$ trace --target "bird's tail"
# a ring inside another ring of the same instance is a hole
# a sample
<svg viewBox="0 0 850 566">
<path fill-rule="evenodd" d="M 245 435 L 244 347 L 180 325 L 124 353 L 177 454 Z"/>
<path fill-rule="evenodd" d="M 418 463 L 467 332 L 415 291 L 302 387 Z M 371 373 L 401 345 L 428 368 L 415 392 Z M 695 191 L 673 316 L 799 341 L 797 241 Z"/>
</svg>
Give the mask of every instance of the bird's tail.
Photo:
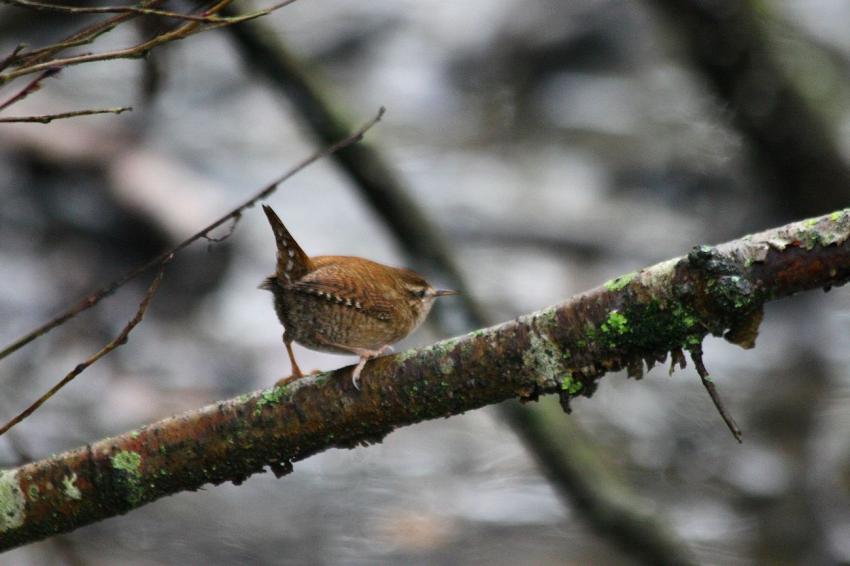
<svg viewBox="0 0 850 566">
<path fill-rule="evenodd" d="M 281 284 L 287 285 L 295 282 L 312 270 L 313 264 L 288 231 L 278 216 L 271 207 L 263 204 L 263 209 L 273 230 L 277 247 L 277 268 L 275 276 Z"/>
</svg>

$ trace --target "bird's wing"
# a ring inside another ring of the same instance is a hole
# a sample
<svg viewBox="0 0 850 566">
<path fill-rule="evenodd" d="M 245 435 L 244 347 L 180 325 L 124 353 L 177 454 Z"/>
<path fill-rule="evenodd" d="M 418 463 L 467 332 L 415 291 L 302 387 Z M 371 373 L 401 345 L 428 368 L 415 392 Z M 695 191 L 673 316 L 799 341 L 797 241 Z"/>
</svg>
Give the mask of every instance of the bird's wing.
<svg viewBox="0 0 850 566">
<path fill-rule="evenodd" d="M 325 299 L 334 303 L 359 310 L 368 315 L 380 320 L 392 320 L 394 313 L 393 302 L 370 289 L 364 289 L 364 283 L 356 280 L 345 270 L 333 265 L 326 265 L 317 268 L 304 276 L 299 280 L 287 286 L 287 289 L 308 294 Z"/>
</svg>

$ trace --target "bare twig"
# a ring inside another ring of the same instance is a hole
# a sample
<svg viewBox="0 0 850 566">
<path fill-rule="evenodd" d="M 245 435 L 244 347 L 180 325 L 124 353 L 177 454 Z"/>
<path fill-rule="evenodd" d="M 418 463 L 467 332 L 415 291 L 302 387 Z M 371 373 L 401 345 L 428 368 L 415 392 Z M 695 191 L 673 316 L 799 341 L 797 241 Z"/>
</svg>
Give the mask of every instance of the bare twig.
<svg viewBox="0 0 850 566">
<path fill-rule="evenodd" d="M 199 29 L 200 24 L 196 22 L 189 22 L 173 30 L 163 33 L 143 42 L 127 48 L 100 53 L 88 53 L 62 58 L 51 59 L 38 63 L 20 66 L 16 70 L 0 75 L 0 85 L 18 77 L 34 73 L 50 67 L 64 67 L 93 62 L 126 58 L 142 58 L 152 49 L 160 45 L 185 38 L 204 30 L 213 29 L 221 25 L 213 25 Z M 57 44 L 57 47 L 65 45 L 70 46 L 77 42 L 85 40 L 81 38 L 62 44 Z M 100 30 L 97 35 L 113 28 L 113 26 L 108 29 Z M 136 17 L 133 13 L 127 17 Z"/>
<path fill-rule="evenodd" d="M 726 408 L 721 399 L 714 383 L 703 362 L 701 346 L 695 346 L 690 348 L 691 357 L 695 365 L 697 371 L 716 408 L 732 434 L 739 443 L 742 443 L 742 432 L 731 415 Z"/>
<path fill-rule="evenodd" d="M 187 38 L 192 35 L 264 16 L 296 1 L 297 0 L 283 0 L 268 8 L 238 16 L 221 18 L 214 15 L 230 4 L 233 0 L 222 0 L 211 8 L 202 12 L 200 16 L 186 17 L 181 18 L 190 21 L 174 29 L 155 36 L 131 47 L 100 53 L 89 53 L 54 59 L 48 58 L 58 51 L 74 46 L 91 42 L 95 37 L 112 29 L 124 20 L 149 12 L 151 9 L 144 7 L 129 9 L 129 13 L 124 13 L 110 20 L 108 24 L 96 26 L 89 31 L 81 32 L 63 42 L 47 48 L 47 57 L 39 56 L 39 62 L 33 61 L 20 65 L 14 70 L 0 75 L 0 86 L 18 77 L 38 72 L 51 67 L 64 67 L 98 61 L 144 57 L 149 51 L 162 44 Z M 169 17 L 177 17 L 176 13 L 153 10 Z"/>
<path fill-rule="evenodd" d="M 42 62 L 67 49 L 91 43 L 103 34 L 107 33 L 126 21 L 136 18 L 136 14 L 120 14 L 87 27 L 66 37 L 63 41 L 24 53 L 17 56 L 11 56 L 9 64 L 21 68 Z M 152 7 L 161 3 L 165 0 L 145 0 L 140 4 L 144 7 Z M 9 81 L 4 75 L 0 75 L 0 86 Z"/>
<path fill-rule="evenodd" d="M 203 236 L 208 242 L 213 243 L 220 243 L 224 241 L 230 237 L 234 232 L 237 225 L 242 217 L 241 213 L 238 213 L 231 218 L 231 223 L 224 234 L 220 236 L 212 236 L 208 234 L 204 234 Z"/>
<path fill-rule="evenodd" d="M 41 82 L 48 78 L 57 74 L 61 70 L 58 68 L 52 68 L 45 71 L 26 85 L 18 92 L 2 103 L 0 103 L 0 111 L 25 98 L 31 94 L 37 91 L 41 88 Z"/>
<path fill-rule="evenodd" d="M 161 264 L 166 258 L 177 253 L 199 239 L 205 238 L 208 233 L 269 196 L 284 182 L 316 161 L 334 153 L 361 140 L 367 131 L 375 125 L 383 116 L 385 110 L 382 106 L 376 115 L 354 133 L 316 152 L 303 160 L 231 211 L 168 251 L 157 256 L 88 296 L 53 319 L 14 341 L 0 351 L 0 360 L 93 306 L 125 284 L 151 269 Z"/>
<path fill-rule="evenodd" d="M 20 52 L 26 48 L 26 44 L 18 44 L 12 51 L 12 52 L 1 60 L 0 61 L 0 72 L 6 68 L 15 61 L 18 56 Z"/>
<path fill-rule="evenodd" d="M 56 393 L 80 374 L 103 357 L 127 342 L 130 333 L 142 320 L 149 305 L 160 285 L 164 275 L 164 269 L 174 256 L 170 255 L 163 260 L 157 274 L 148 288 L 134 316 L 116 337 L 100 350 L 79 364 L 61 380 L 27 408 L 0 428 L 0 436 L 32 414 Z"/>
<path fill-rule="evenodd" d="M 0 123 L 39 123 L 46 124 L 54 120 L 75 117 L 108 113 L 113 114 L 119 114 L 127 111 L 131 111 L 133 107 L 116 107 L 114 108 L 80 110 L 54 114 L 32 116 L 10 117 L 0 117 Z"/>
<path fill-rule="evenodd" d="M 205 23 L 218 23 L 235 24 L 262 16 L 293 2 L 297 0 L 285 0 L 266 9 L 252 12 L 243 16 L 235 17 L 224 17 L 212 15 L 203 15 L 185 14 L 171 11 L 154 9 L 135 6 L 71 6 L 37 2 L 29 0 L 0 0 L 0 2 L 24 8 L 32 9 L 38 11 L 48 11 L 72 14 L 104 14 L 111 13 L 156 16 Z"/>
</svg>

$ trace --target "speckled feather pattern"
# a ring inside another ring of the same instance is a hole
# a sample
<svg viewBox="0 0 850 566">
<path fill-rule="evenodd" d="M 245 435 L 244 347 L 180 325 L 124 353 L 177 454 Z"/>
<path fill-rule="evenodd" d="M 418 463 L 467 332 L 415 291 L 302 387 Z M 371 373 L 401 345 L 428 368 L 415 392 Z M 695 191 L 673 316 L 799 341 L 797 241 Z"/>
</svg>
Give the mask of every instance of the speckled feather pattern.
<svg viewBox="0 0 850 566">
<path fill-rule="evenodd" d="M 398 292 L 396 269 L 360 258 L 340 256 L 319 256 L 311 259 L 315 269 L 290 285 L 276 281 L 280 292 L 275 294 L 275 305 L 278 315 L 288 332 L 296 342 L 313 349 L 338 353 L 348 353 L 347 350 L 332 346 L 336 344 L 352 348 L 375 349 L 402 339 L 415 329 L 427 315 L 430 305 L 425 306 L 419 315 L 410 307 L 407 297 Z"/>
<path fill-rule="evenodd" d="M 269 207 L 263 207 L 274 232 L 278 250 L 276 273 L 265 280 L 263 287 L 273 292 L 276 312 L 285 328 L 287 338 L 311 349 L 336 353 L 351 353 L 351 349 L 376 350 L 402 339 L 418 327 L 430 311 L 432 300 L 415 299 L 411 294 L 411 288 L 429 288 L 426 281 L 413 271 L 388 266 L 358 257 L 338 256 L 320 256 L 309 258 L 291 236 L 275 213 Z"/>
</svg>

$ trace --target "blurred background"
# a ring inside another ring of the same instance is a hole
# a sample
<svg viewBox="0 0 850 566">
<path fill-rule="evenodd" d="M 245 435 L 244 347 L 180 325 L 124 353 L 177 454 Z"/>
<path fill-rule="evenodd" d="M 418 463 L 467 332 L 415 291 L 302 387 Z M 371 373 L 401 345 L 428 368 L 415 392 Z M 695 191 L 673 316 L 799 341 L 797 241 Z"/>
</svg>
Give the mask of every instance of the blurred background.
<svg viewBox="0 0 850 566">
<path fill-rule="evenodd" d="M 545 307 L 627 272 L 685 253 L 696 244 L 721 242 L 792 220 L 850 205 L 850 5 L 843 0 L 739 2 L 581 0 L 398 1 L 300 0 L 251 27 L 272 40 L 353 126 L 387 106 L 386 118 L 367 135 L 402 190 L 431 220 L 488 320 L 498 322 Z M 92 291 L 195 232 L 261 188 L 320 145 L 306 123 L 304 107 L 263 70 L 263 59 L 246 55 L 244 39 L 224 28 L 165 46 L 143 61 L 119 60 L 71 67 L 5 114 L 38 114 L 91 107 L 133 105 L 134 112 L 35 124 L 0 124 L 0 341 L 4 346 Z M 498 407 L 398 430 L 378 446 L 327 452 L 297 464 L 281 481 L 262 473 L 243 483 L 170 496 L 130 513 L 3 555 L 3 564 L 565 564 L 645 564 L 553 484 Z M 756 349 L 746 352 L 715 338 L 705 341 L 706 362 L 746 440 L 738 446 L 723 425 L 692 368 L 672 375 L 659 366 L 640 383 L 615 373 L 602 378 L 593 399 L 577 399 L 569 418 L 546 399 L 530 408 L 570 430 L 549 440 L 571 450 L 575 433 L 627 498 L 693 562 L 717 564 L 834 564 L 850 562 L 850 302 L 846 288 L 769 304 Z M 127 344 L 90 369 L 0 441 L 2 468 L 50 455 L 224 398 L 270 385 L 290 370 L 270 296 L 256 287 L 274 268 L 274 241 L 259 208 L 253 208 L 223 243 L 200 241 L 173 260 L 149 314 Z M 324 159 L 282 186 L 270 201 L 308 254 L 358 255 L 394 265 L 429 266 L 406 252 L 383 217 L 336 161 Z M 118 333 L 136 309 L 149 280 L 142 278 L 59 329 L 0 362 L 0 416 L 9 419 Z M 0 7 L 0 56 L 22 41 L 36 47 L 56 41 L 96 18 L 47 15 Z M 119 27 L 79 53 L 131 45 L 165 22 Z M 458 317 L 452 324 L 425 326 L 396 349 L 418 346 L 472 328 Z M 295 348 L 302 369 L 332 369 L 355 360 Z"/>
</svg>

